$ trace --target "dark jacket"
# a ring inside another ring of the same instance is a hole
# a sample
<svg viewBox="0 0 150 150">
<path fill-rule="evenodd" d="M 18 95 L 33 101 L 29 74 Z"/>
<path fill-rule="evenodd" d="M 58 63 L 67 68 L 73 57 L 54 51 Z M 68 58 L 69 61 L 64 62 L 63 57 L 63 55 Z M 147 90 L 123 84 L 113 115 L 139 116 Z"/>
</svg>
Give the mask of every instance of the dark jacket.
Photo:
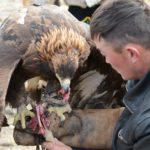
<svg viewBox="0 0 150 150">
<path fill-rule="evenodd" d="M 124 111 L 118 120 L 114 134 L 112 146 L 112 150 L 150 150 L 150 71 L 148 71 L 148 73 L 140 80 L 132 80 L 128 81 L 127 85 L 127 89 L 128 91 L 124 98 L 124 103 L 126 107 Z"/>
</svg>

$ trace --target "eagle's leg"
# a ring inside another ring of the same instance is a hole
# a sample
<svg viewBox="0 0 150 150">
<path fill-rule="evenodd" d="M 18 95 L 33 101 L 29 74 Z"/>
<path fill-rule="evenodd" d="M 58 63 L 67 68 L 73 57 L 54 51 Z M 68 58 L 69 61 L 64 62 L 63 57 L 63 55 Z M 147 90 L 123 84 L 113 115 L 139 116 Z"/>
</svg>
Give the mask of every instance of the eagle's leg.
<svg viewBox="0 0 150 150">
<path fill-rule="evenodd" d="M 14 123 L 13 123 L 15 126 L 18 121 L 21 121 L 21 125 L 24 130 L 26 127 L 25 117 L 28 116 L 32 118 L 36 115 L 35 114 L 26 108 L 26 105 L 24 101 L 18 108 L 17 111 L 17 113 L 14 119 Z"/>
<path fill-rule="evenodd" d="M 25 117 L 28 116 L 32 118 L 35 117 L 35 114 L 27 109 L 26 108 L 26 107 L 29 103 L 32 107 L 31 109 L 36 107 L 37 102 L 40 101 L 41 93 L 41 88 L 47 84 L 46 81 L 42 80 L 43 79 L 39 76 L 32 78 L 28 80 L 27 79 L 25 83 L 24 81 L 24 87 L 26 92 L 24 92 L 24 101 L 18 108 L 18 113 L 15 118 L 14 125 L 15 125 L 20 119 L 21 123 L 23 129 L 26 128 L 25 123 Z"/>
</svg>

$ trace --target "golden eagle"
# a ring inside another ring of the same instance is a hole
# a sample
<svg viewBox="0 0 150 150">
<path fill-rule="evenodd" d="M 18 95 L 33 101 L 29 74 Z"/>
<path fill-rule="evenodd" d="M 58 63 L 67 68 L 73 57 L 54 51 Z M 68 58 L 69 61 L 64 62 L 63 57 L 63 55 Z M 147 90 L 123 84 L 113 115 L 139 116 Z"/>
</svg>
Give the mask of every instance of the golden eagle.
<svg viewBox="0 0 150 150">
<path fill-rule="evenodd" d="M 25 99 L 25 93 L 24 82 L 30 78 L 37 76 L 41 76 L 45 80 L 53 79 L 60 83 L 62 90 L 60 91 L 64 96 L 64 101 L 68 100 L 69 96 L 70 88 L 70 81 L 73 77 L 77 70 L 83 63 L 88 57 L 90 52 L 90 48 L 86 38 L 87 36 L 85 27 L 74 17 L 67 11 L 57 6 L 51 5 L 37 7 L 31 6 L 23 9 L 19 12 L 13 14 L 5 20 L 2 24 L 0 28 L 0 83 L 0 128 L 3 120 L 5 104 L 10 103 L 13 107 L 17 107 L 21 105 Z"/>
</svg>

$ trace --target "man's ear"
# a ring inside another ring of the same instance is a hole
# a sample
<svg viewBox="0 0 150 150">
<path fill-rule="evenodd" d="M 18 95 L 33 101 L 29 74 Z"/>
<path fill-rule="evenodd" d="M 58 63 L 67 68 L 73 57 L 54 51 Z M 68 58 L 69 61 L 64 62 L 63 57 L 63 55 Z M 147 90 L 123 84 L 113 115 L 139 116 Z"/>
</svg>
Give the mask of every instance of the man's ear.
<svg viewBox="0 0 150 150">
<path fill-rule="evenodd" d="M 127 54 L 127 56 L 130 60 L 133 64 L 134 63 L 139 59 L 140 53 L 140 48 L 139 50 L 140 47 L 135 44 L 128 44 L 125 46 L 125 50 Z"/>
</svg>

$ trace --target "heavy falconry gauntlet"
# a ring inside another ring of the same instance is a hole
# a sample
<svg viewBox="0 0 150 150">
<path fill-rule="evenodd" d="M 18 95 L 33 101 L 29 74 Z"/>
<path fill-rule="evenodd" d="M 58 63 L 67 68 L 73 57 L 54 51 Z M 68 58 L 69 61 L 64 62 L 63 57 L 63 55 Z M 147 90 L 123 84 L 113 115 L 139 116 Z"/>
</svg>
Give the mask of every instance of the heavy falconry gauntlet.
<svg viewBox="0 0 150 150">
<path fill-rule="evenodd" d="M 60 118 L 53 113 L 49 115 L 49 119 L 51 123 L 49 128 L 52 132 L 54 136 L 55 137 L 59 139 L 59 140 L 72 147 L 84 148 L 93 149 L 109 149 L 111 146 L 112 138 L 114 129 L 117 121 L 124 108 L 122 107 L 123 108 L 109 109 L 95 109 L 77 110 L 73 110 L 72 114 L 65 114 L 66 118 L 65 122 L 63 124 L 60 122 Z M 14 131 L 14 138 L 17 144 L 22 145 L 36 145 L 38 140 L 38 135 L 37 137 L 36 133 L 31 133 L 29 129 L 24 130 L 20 130 L 18 126 L 17 125 Z"/>
</svg>

